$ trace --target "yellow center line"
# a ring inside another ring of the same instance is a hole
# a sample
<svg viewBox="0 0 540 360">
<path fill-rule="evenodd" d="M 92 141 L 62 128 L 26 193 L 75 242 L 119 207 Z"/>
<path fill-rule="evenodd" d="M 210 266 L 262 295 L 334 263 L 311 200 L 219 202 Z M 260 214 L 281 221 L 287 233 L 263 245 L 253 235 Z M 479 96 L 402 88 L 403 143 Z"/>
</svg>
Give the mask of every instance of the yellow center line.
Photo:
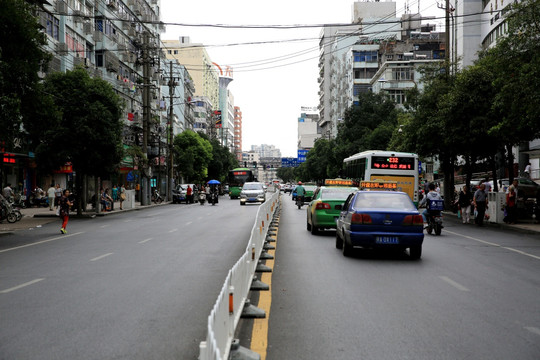
<svg viewBox="0 0 540 360">
<path fill-rule="evenodd" d="M 271 286 L 272 277 L 275 261 L 274 259 L 268 259 L 265 264 L 272 270 L 272 272 L 262 273 L 260 280 L 269 286 L 269 291 L 260 291 L 259 301 L 257 307 L 264 311 L 266 315 L 264 319 L 254 319 L 251 341 L 251 350 L 257 353 L 261 356 L 261 360 L 265 360 L 267 355 L 268 339 L 269 323 L 272 294 L 272 284 Z M 275 257 L 275 249 L 268 250 L 268 253 Z M 277 229 L 275 237 L 276 241 L 274 244 L 277 244 L 277 237 L 278 231 Z"/>
</svg>

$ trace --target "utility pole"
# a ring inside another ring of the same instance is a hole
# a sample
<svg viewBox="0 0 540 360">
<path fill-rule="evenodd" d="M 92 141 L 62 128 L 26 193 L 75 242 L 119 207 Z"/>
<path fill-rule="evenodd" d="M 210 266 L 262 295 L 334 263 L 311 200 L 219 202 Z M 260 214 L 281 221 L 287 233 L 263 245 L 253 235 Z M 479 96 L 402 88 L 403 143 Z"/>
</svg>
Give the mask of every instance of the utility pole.
<svg viewBox="0 0 540 360">
<path fill-rule="evenodd" d="M 141 205 L 150 205 L 150 184 L 149 177 L 151 169 L 149 162 L 148 149 L 149 126 L 151 121 L 150 96 L 150 69 L 149 46 L 149 35 L 147 31 L 144 31 L 143 36 L 143 153 L 145 153 L 147 162 L 142 172 L 141 187 Z"/>
<path fill-rule="evenodd" d="M 169 90 L 169 101 L 170 99 L 169 108 L 169 129 L 168 142 L 169 148 L 168 171 L 168 182 L 167 197 L 169 201 L 172 201 L 173 173 L 173 167 L 174 163 L 173 158 L 173 141 L 174 133 L 173 129 L 174 123 L 173 102 L 175 82 L 173 76 L 173 63 L 174 62 L 170 61 L 170 67 Z"/>
</svg>

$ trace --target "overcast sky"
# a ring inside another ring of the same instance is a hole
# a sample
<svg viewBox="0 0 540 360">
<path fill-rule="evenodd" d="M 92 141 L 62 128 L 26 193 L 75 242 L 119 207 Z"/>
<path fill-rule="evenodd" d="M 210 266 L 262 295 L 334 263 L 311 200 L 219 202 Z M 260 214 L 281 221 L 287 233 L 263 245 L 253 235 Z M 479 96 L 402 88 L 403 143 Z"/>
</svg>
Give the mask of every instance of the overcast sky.
<svg viewBox="0 0 540 360">
<path fill-rule="evenodd" d="M 300 115 L 302 106 L 314 107 L 318 106 L 318 60 L 319 56 L 318 39 L 321 27 L 305 28 L 301 26 L 351 22 L 353 0 L 279 0 L 267 1 L 245 0 L 201 0 L 193 1 L 161 0 L 162 21 L 166 23 L 166 33 L 162 34 L 163 40 L 174 40 L 182 36 L 190 36 L 191 42 L 205 44 L 213 62 L 223 66 L 232 66 L 234 80 L 228 87 L 233 92 L 235 106 L 239 106 L 243 114 L 243 150 L 251 150 L 251 145 L 270 144 L 279 148 L 283 156 L 297 157 L 297 120 Z M 249 25 L 301 25 L 291 29 L 219 28 L 221 27 L 172 25 L 172 23 L 190 25 L 214 25 L 219 24 L 244 26 Z M 423 0 L 420 5 L 422 15 L 438 15 L 436 0 Z M 398 17 L 403 13 L 404 0 L 397 0 Z M 417 12 L 418 4 L 415 0 L 410 0 L 409 5 L 412 13 Z"/>
</svg>

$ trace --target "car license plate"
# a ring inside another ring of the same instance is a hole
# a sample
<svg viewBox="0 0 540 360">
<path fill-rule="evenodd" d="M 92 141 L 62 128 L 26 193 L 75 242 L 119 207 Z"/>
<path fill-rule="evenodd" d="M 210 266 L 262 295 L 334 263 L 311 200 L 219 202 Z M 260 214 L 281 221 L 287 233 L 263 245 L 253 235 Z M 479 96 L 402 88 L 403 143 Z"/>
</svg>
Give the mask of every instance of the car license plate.
<svg viewBox="0 0 540 360">
<path fill-rule="evenodd" d="M 397 237 L 387 236 L 377 236 L 375 242 L 378 244 L 399 244 L 399 241 Z"/>
<path fill-rule="evenodd" d="M 249 198 L 249 201 L 256 201 L 256 198 Z"/>
</svg>

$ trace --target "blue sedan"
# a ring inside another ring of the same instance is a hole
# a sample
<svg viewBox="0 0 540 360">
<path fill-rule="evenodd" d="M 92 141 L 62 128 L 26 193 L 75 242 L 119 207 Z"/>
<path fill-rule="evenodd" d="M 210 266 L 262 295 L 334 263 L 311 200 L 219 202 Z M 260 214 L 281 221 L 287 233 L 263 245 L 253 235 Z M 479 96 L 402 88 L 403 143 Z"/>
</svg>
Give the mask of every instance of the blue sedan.
<svg viewBox="0 0 540 360">
<path fill-rule="evenodd" d="M 351 256 L 354 247 L 371 248 L 380 248 L 409 249 L 410 258 L 419 259 L 422 253 L 423 233 L 423 219 L 407 194 L 403 192 L 383 191 L 358 191 L 349 196 L 343 206 L 337 222 L 336 241 L 336 248 L 342 249 L 344 256 Z"/>
</svg>

